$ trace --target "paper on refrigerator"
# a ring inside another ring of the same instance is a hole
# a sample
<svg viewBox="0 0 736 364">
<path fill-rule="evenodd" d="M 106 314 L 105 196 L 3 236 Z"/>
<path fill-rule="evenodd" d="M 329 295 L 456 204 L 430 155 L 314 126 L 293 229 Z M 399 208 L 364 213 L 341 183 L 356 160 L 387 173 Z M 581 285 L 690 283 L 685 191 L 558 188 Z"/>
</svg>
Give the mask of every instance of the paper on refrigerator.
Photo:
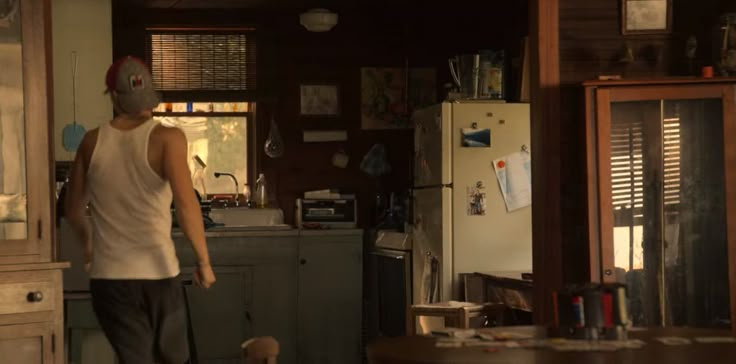
<svg viewBox="0 0 736 364">
<path fill-rule="evenodd" d="M 506 205 L 508 212 L 513 211 L 531 205 L 531 159 L 529 153 L 525 152 L 516 152 L 500 158 L 493 161 L 495 171 Z"/>
</svg>

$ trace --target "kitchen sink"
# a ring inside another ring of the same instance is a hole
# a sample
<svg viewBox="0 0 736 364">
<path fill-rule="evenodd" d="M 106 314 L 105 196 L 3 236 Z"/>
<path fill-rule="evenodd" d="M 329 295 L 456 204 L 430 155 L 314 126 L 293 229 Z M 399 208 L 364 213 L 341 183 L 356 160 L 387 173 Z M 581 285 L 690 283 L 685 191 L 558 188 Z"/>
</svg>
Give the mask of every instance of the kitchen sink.
<svg viewBox="0 0 736 364">
<path fill-rule="evenodd" d="M 222 228 L 241 228 L 247 230 L 254 228 L 258 228 L 279 227 L 277 228 L 288 227 L 284 223 L 283 210 L 276 208 L 260 208 L 234 207 L 229 208 L 214 208 L 210 211 L 209 216 L 215 223 L 223 224 Z"/>
</svg>

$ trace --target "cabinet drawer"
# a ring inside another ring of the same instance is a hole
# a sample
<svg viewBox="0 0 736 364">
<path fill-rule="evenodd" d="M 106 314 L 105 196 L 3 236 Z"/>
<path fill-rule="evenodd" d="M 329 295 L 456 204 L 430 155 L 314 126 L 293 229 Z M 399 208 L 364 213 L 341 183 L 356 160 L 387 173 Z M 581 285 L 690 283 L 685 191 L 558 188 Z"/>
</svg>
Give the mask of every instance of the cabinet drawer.
<svg viewBox="0 0 736 364">
<path fill-rule="evenodd" d="M 37 278 L 30 281 L 9 281 L 2 278 L 7 278 L 4 274 L 0 274 L 0 315 L 9 314 L 48 311 L 52 311 L 55 307 L 56 287 L 49 274 L 47 280 L 42 277 L 28 277 L 31 278 Z"/>
</svg>

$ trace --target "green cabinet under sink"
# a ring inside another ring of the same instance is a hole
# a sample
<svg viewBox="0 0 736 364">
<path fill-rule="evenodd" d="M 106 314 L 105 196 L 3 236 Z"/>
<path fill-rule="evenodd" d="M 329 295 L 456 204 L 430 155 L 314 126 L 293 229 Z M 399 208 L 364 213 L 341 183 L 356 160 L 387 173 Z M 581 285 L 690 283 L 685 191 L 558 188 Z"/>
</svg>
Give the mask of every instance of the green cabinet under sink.
<svg viewBox="0 0 736 364">
<path fill-rule="evenodd" d="M 192 322 L 198 356 L 201 363 L 241 363 L 240 344 L 249 338 L 257 336 L 274 336 L 279 342 L 281 351 L 279 363 L 296 363 L 296 313 L 295 306 L 297 287 L 297 267 L 298 235 L 296 231 L 260 232 L 239 236 L 208 236 L 208 247 L 217 280 L 212 288 L 205 290 L 194 287 L 188 289 Z M 196 261 L 188 242 L 182 237 L 175 237 L 176 246 L 183 272 L 190 276 Z"/>
</svg>

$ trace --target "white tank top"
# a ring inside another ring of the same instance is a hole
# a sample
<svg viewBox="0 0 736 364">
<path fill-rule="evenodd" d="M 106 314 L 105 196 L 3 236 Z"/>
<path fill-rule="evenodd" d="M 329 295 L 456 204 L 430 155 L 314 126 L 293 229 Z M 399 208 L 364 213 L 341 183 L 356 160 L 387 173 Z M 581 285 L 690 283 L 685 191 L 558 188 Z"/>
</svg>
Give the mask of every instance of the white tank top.
<svg viewBox="0 0 736 364">
<path fill-rule="evenodd" d="M 150 133 L 159 123 L 152 119 L 131 130 L 119 130 L 106 123 L 100 126 L 96 143 L 87 172 L 87 189 L 89 196 L 93 227 L 93 255 L 90 277 L 100 279 L 160 279 L 173 277 L 179 274 L 179 265 L 171 235 L 171 214 L 172 192 L 168 181 L 161 178 L 151 167 L 148 161 L 148 150 Z"/>
</svg>

